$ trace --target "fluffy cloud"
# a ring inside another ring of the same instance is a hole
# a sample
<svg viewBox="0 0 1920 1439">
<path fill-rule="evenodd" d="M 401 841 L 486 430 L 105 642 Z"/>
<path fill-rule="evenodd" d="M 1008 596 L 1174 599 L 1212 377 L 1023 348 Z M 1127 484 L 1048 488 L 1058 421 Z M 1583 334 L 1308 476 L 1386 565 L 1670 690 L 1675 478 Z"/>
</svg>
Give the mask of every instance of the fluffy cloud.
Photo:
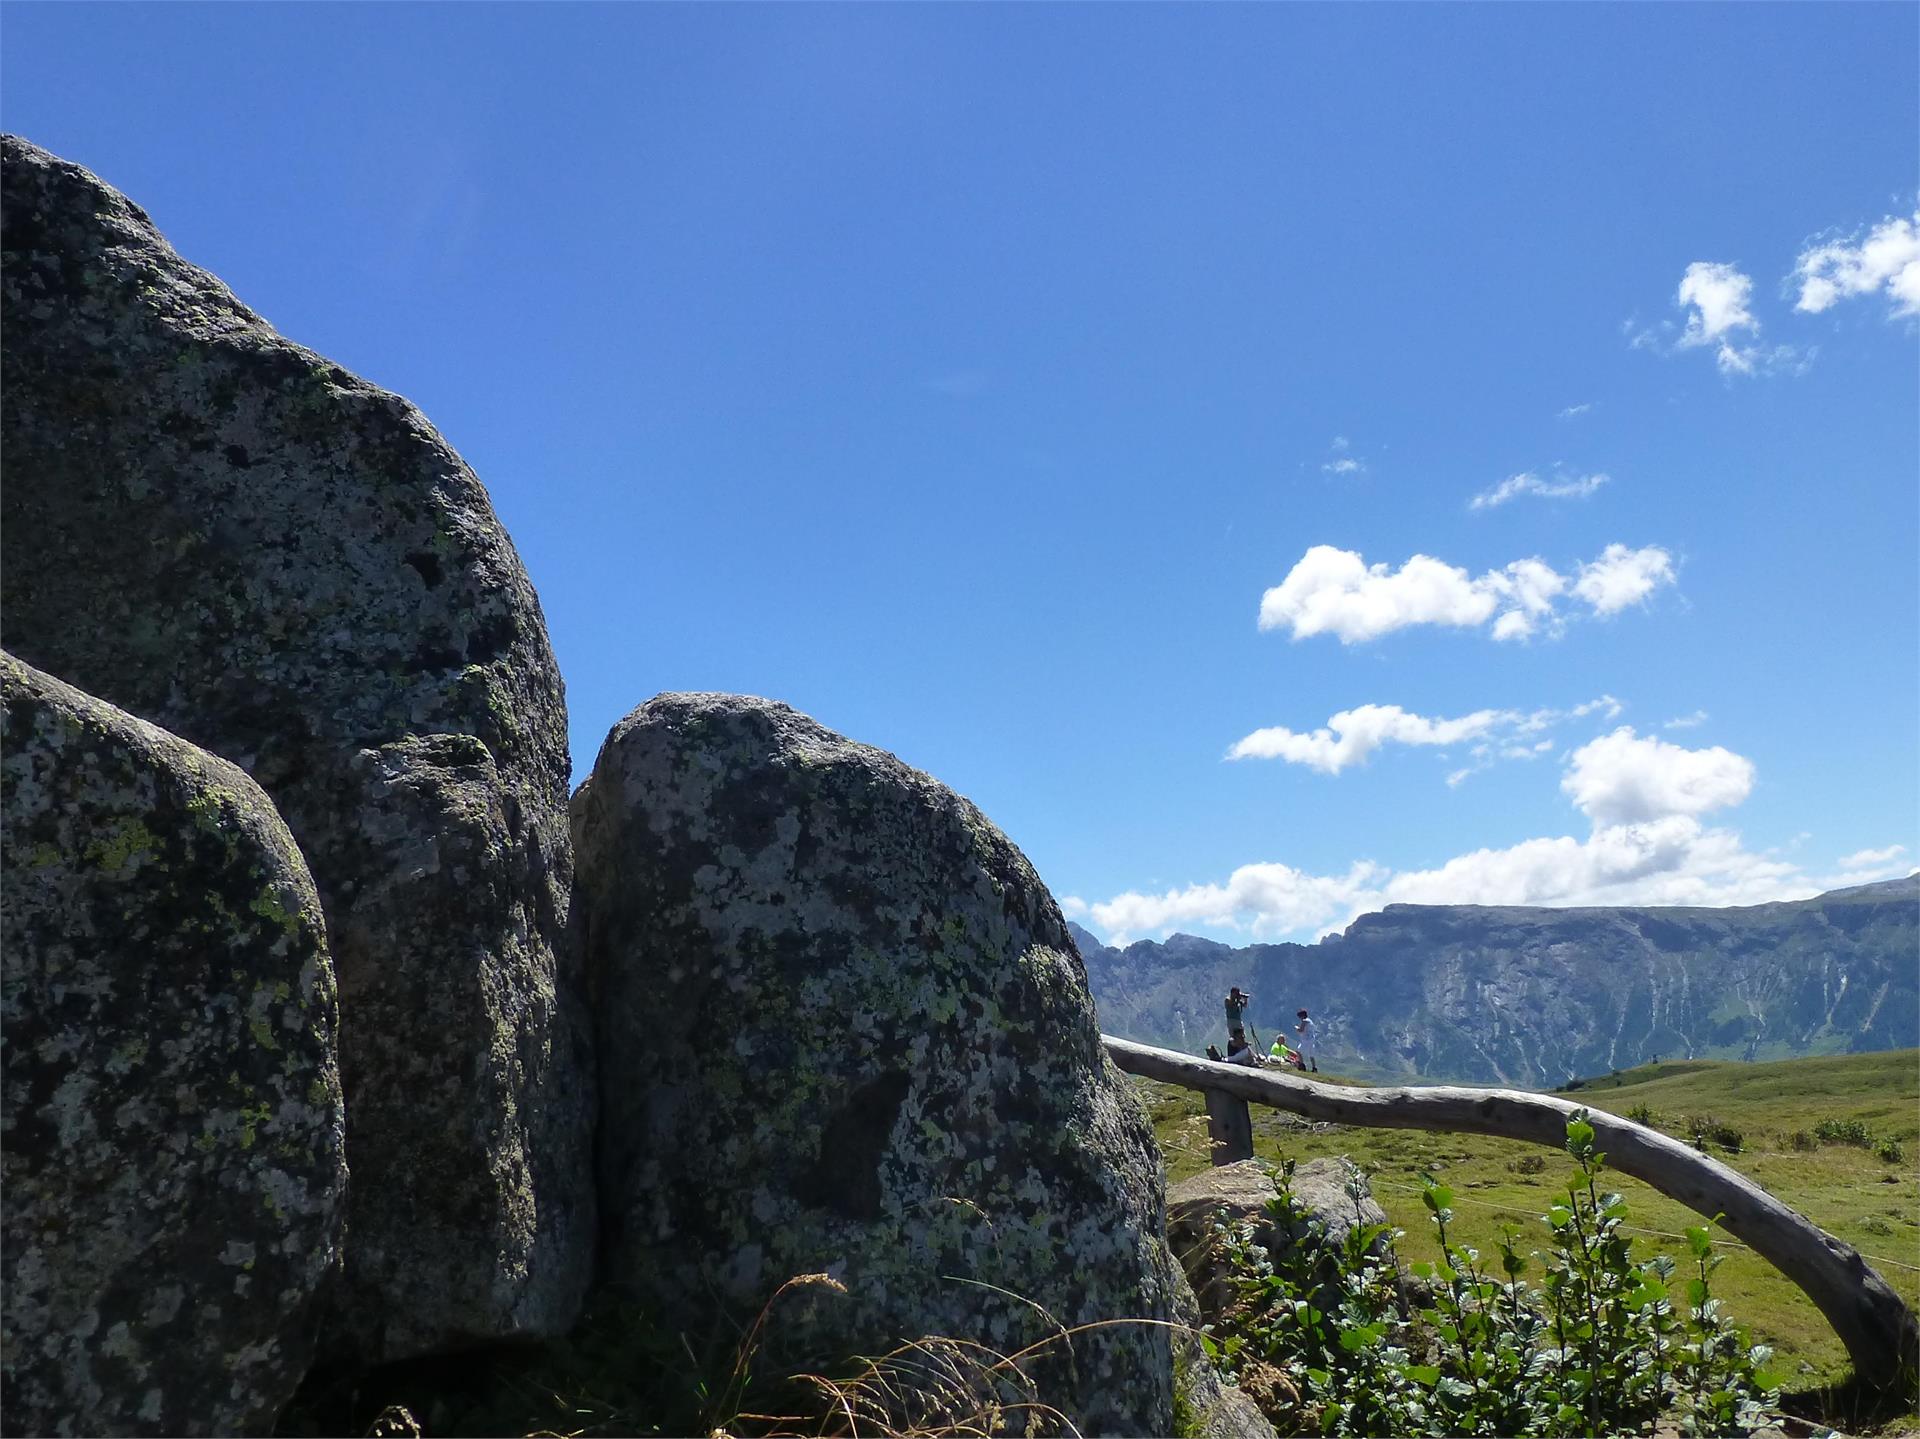
<svg viewBox="0 0 1920 1439">
<path fill-rule="evenodd" d="M 1910 218 L 1889 216 L 1856 242 L 1830 242 L 1808 248 L 1797 259 L 1794 275 L 1801 285 L 1796 310 L 1820 314 L 1842 299 L 1885 289 L 1895 316 L 1920 316 L 1920 209 Z"/>
<path fill-rule="evenodd" d="M 1386 743 L 1437 746 L 1450 745 L 1483 735 L 1502 719 L 1505 712 L 1486 710 L 1455 719 L 1429 719 L 1395 706 L 1368 704 L 1332 715 L 1326 726 L 1304 734 L 1281 726 L 1258 729 L 1235 743 L 1228 751 L 1228 759 L 1280 759 L 1334 775 L 1351 765 L 1363 763 L 1371 753 Z"/>
<path fill-rule="evenodd" d="M 1250 927 L 1255 933 L 1284 934 L 1323 926 L 1342 915 L 1372 906 L 1385 871 L 1365 861 L 1354 864 L 1345 876 L 1314 876 L 1278 863 L 1250 864 L 1235 870 L 1224 884 L 1193 885 L 1159 895 L 1129 892 L 1090 907 L 1092 923 L 1110 932 L 1110 943 L 1123 944 L 1135 933 L 1163 931 L 1183 923 L 1232 928 Z"/>
<path fill-rule="evenodd" d="M 1294 639 L 1330 632 L 1349 644 L 1366 641 L 1405 627 L 1427 624 L 1473 629 L 1492 621 L 1492 636 L 1498 640 L 1526 639 L 1545 628 L 1554 632 L 1560 623 L 1556 602 L 1570 588 L 1567 579 L 1539 559 L 1524 559 L 1474 578 L 1466 570 L 1425 555 L 1415 555 L 1396 571 L 1381 563 L 1369 567 L 1359 553 L 1320 544 L 1309 549 L 1279 585 L 1264 591 L 1258 617 L 1261 630 L 1289 628 Z M 1582 564 L 1572 592 L 1599 614 L 1610 614 L 1675 578 L 1671 555 L 1656 546 L 1634 551 L 1614 543 L 1594 562 Z"/>
<path fill-rule="evenodd" d="M 1621 728 L 1578 749 L 1569 757 L 1561 786 L 1593 822 L 1589 835 L 1531 838 L 1507 847 L 1476 849 L 1428 869 L 1394 872 L 1367 860 L 1356 863 L 1343 875 L 1316 876 L 1278 863 L 1243 865 L 1222 884 L 1199 884 L 1157 895 L 1129 892 L 1087 907 L 1093 922 L 1117 934 L 1114 942 L 1184 924 L 1244 930 L 1262 938 L 1321 931 L 1388 903 L 1519 905 L 1733 905 L 1806 897 L 1836 884 L 1884 876 L 1885 869 L 1813 880 L 1787 859 L 1745 850 L 1737 832 L 1703 825 L 1700 814 L 1741 802 L 1751 790 L 1755 776 L 1751 762 L 1722 748 L 1689 750 Z M 1535 711 L 1513 727 L 1544 726 L 1569 715 L 1619 709 L 1617 701 L 1604 697 L 1569 711 Z M 1887 866 L 1905 851 L 1898 845 L 1848 856 L 1841 867 Z"/>
<path fill-rule="evenodd" d="M 1642 601 L 1657 587 L 1674 582 L 1675 572 L 1670 554 L 1660 547 L 1650 546 L 1635 550 L 1614 542 L 1608 545 L 1598 560 L 1580 565 L 1578 578 L 1573 587 L 1575 594 L 1590 604 L 1598 614 L 1606 615 Z"/>
<path fill-rule="evenodd" d="M 1878 849 L 1863 849 L 1840 859 L 1838 863 L 1841 868 L 1848 870 L 1888 865 L 1906 852 L 1906 847 L 1899 843 Z"/>
<path fill-rule="evenodd" d="M 1129 892 L 1090 907 L 1093 924 L 1108 931 L 1115 945 L 1185 924 L 1243 931 L 1258 939 L 1323 933 L 1390 903 L 1564 906 L 1657 905 L 1725 906 L 1805 898 L 1830 886 L 1829 881 L 1811 879 L 1789 861 L 1745 849 L 1736 831 L 1706 827 L 1692 816 L 1674 815 L 1642 823 L 1597 826 L 1585 839 L 1569 836 L 1535 838 L 1502 848 L 1482 848 L 1450 859 L 1435 868 L 1394 873 L 1369 862 L 1356 863 L 1344 876 L 1316 876 L 1279 864 L 1254 864 L 1235 870 L 1225 885 L 1196 885 L 1154 896 Z"/>
<path fill-rule="evenodd" d="M 1684 327 L 1672 341 L 1673 349 L 1713 346 L 1719 370 L 1726 376 L 1805 372 L 1811 363 L 1814 351 L 1801 351 L 1789 345 L 1768 346 L 1758 342 L 1761 325 L 1750 308 L 1753 280 L 1730 264 L 1700 261 L 1689 264 L 1677 290 L 1674 303 L 1687 312 Z M 1656 327 L 1642 327 L 1630 319 L 1623 327 L 1632 348 L 1664 352 L 1675 328 L 1664 320 Z"/>
<path fill-rule="evenodd" d="M 1804 897 L 1818 891 L 1791 864 L 1746 851 L 1734 831 L 1704 828 L 1695 818 L 1675 815 L 1644 823 L 1601 826 L 1583 840 L 1568 836 L 1528 840 L 1505 849 L 1482 849 L 1450 860 L 1436 869 L 1397 874 L 1384 888 L 1384 902 L 1572 906 L 1636 904 L 1645 905 L 1731 905 Z"/>
<path fill-rule="evenodd" d="M 1556 474 L 1552 479 L 1544 479 L 1531 471 L 1509 477 L 1496 486 L 1473 497 L 1470 503 L 1472 509 L 1494 508 L 1523 495 L 1532 495 L 1544 498 L 1585 498 L 1610 481 L 1605 472 L 1584 476 Z"/>
<path fill-rule="evenodd" d="M 1750 761 L 1721 747 L 1691 750 L 1654 737 L 1639 737 L 1625 725 L 1573 752 L 1560 787 L 1598 825 L 1633 825 L 1673 816 L 1692 816 L 1741 803 L 1752 790 L 1756 771 Z"/>
<path fill-rule="evenodd" d="M 1695 262 L 1689 265 L 1677 290 L 1676 303 L 1691 310 L 1677 344 L 1684 348 L 1716 343 L 1725 344 L 1727 336 L 1744 329 L 1758 333 L 1759 325 L 1748 307 L 1752 291 L 1752 279 L 1727 263 Z"/>
<path fill-rule="evenodd" d="M 1368 704 L 1332 715 L 1325 726 L 1306 733 L 1279 726 L 1258 729 L 1235 743 L 1227 752 L 1227 759 L 1278 759 L 1333 775 L 1364 762 L 1378 749 L 1388 744 L 1438 747 L 1476 741 L 1472 753 L 1478 763 L 1450 774 L 1447 783 L 1454 787 L 1477 769 L 1485 768 L 1495 758 L 1532 759 L 1551 750 L 1554 742 L 1532 738 L 1566 719 L 1582 717 L 1604 708 L 1611 719 L 1622 707 L 1609 695 L 1566 710 L 1543 708 L 1527 712 L 1486 709 L 1456 718 L 1427 718 L 1397 706 Z"/>
</svg>

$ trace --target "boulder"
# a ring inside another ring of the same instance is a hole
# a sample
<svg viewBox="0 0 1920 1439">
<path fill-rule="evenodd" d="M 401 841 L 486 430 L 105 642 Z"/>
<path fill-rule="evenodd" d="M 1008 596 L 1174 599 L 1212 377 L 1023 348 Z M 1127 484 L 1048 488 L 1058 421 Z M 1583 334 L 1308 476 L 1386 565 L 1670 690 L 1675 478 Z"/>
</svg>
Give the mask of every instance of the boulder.
<svg viewBox="0 0 1920 1439">
<path fill-rule="evenodd" d="M 534 591 L 477 478 L 411 405 L 280 337 L 215 278 L 178 257 L 140 209 L 85 171 L 12 137 L 0 142 L 6 327 L 0 430 L 8 470 L 0 502 L 0 594 L 10 647 L 23 658 L 242 765 L 272 797 L 308 860 L 326 913 L 344 1006 L 340 1045 L 354 1179 L 349 1248 L 328 1348 L 343 1358 L 382 1361 L 483 1340 L 562 1332 L 576 1316 L 591 1265 L 590 1072 L 575 975 L 561 951 L 571 868 L 564 810 L 569 774 L 563 692 Z"/>
<path fill-rule="evenodd" d="M 601 1071 L 600 1174 L 605 1273 L 610 1282 L 688 1333 L 737 1332 L 790 1276 L 819 1272 L 832 1280 L 788 1289 L 765 1321 L 755 1372 L 881 1353 L 925 1335 L 942 1335 L 1007 1355 L 1041 1344 L 1028 1360 L 1039 1394 L 1087 1433 L 1168 1433 L 1173 1412 L 1169 1331 L 1146 1324 L 1065 1331 L 1104 1320 L 1170 1320 L 1178 1277 L 1163 1243 L 1163 1173 L 1145 1114 L 1104 1055 L 1083 973 L 1060 912 L 1026 859 L 969 802 L 888 754 L 847 740 L 782 704 L 736 696 L 676 693 L 651 700 L 616 725 L 572 808 L 578 871 L 574 913 L 595 998 Z"/>
<path fill-rule="evenodd" d="M 1293 1223 L 1283 1226 L 1266 1208 L 1276 1195 L 1272 1166 L 1255 1159 L 1202 1170 L 1168 1190 L 1168 1239 L 1194 1289 L 1204 1322 L 1219 1323 L 1233 1304 L 1234 1292 L 1226 1256 L 1215 1225 L 1250 1228 L 1252 1242 L 1276 1253 L 1299 1243 L 1311 1231 L 1321 1232 L 1332 1245 L 1343 1245 L 1356 1224 L 1386 1224 L 1386 1216 L 1360 1177 L 1361 1197 L 1356 1200 L 1347 1190 L 1350 1170 L 1339 1159 L 1319 1158 L 1297 1167 L 1290 1183 L 1298 1215 Z M 1374 1240 L 1373 1253 L 1385 1257 L 1391 1254 L 1390 1238 L 1384 1232 Z"/>
<path fill-rule="evenodd" d="M 1 1179 L 5 1192 L 0 1287 L 5 1352 L 0 1425 L 6 1434 L 266 1434 L 312 1358 L 323 1284 L 338 1263 L 346 1184 L 343 1102 L 336 1060 L 337 998 L 317 896 L 304 862 L 266 795 L 238 768 L 0 653 L 0 801 L 7 851 L 0 877 Z"/>
</svg>

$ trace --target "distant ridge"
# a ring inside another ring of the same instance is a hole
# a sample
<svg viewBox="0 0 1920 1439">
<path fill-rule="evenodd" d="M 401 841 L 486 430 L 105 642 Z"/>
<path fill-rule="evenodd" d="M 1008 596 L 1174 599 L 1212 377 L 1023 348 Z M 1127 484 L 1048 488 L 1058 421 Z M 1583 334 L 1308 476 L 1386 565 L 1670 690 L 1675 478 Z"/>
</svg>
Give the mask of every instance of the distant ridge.
<svg viewBox="0 0 1920 1439">
<path fill-rule="evenodd" d="M 1664 1057 L 1752 1060 L 1920 1046 L 1920 871 L 1904 878 L 1836 890 L 1810 899 L 1731 908 L 1388 905 L 1318 943 L 1229 946 L 1183 933 L 1114 950 L 1074 925 L 1105 1033 L 1196 1052 L 1223 1033 L 1222 995 L 1235 983 L 1254 992 L 1250 1021 L 1263 1039 L 1291 1026 L 1296 1008 L 1313 1011 L 1325 1064 L 1374 1078 L 1418 1078 L 1542 1086 Z"/>
</svg>

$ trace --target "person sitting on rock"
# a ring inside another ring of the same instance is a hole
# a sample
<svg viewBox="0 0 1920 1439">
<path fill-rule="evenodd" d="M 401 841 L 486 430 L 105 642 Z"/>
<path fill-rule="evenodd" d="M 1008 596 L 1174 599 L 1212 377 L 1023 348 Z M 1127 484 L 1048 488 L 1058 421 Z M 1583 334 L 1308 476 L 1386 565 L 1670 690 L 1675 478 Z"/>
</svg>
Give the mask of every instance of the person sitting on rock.
<svg viewBox="0 0 1920 1439">
<path fill-rule="evenodd" d="M 1225 1062 L 1252 1067 L 1261 1067 L 1262 1062 L 1260 1056 L 1255 1052 L 1243 1033 L 1230 1040 Z"/>
</svg>

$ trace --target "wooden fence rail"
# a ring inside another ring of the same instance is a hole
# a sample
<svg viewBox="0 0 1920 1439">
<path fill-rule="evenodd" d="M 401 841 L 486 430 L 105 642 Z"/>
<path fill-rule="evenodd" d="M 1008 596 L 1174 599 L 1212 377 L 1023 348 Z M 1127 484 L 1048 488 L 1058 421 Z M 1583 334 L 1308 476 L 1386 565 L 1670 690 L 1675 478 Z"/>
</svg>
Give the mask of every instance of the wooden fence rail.
<svg viewBox="0 0 1920 1439">
<path fill-rule="evenodd" d="M 1920 1364 L 1920 1325 L 1899 1295 L 1851 1246 L 1823 1231 L 1735 1170 L 1662 1133 L 1603 1111 L 1560 1098 L 1520 1091 L 1439 1086 L 1362 1088 L 1324 1084 L 1302 1077 L 1217 1062 L 1103 1036 L 1108 1055 L 1126 1072 L 1200 1091 L 1207 1096 L 1210 1124 L 1222 1162 L 1251 1155 L 1250 1101 L 1318 1120 L 1347 1125 L 1466 1132 L 1522 1140 L 1562 1149 L 1568 1116 L 1585 1109 L 1609 1165 L 1720 1223 L 1802 1289 L 1831 1324 L 1852 1359 L 1856 1374 L 1867 1385 L 1912 1391 Z"/>
</svg>

